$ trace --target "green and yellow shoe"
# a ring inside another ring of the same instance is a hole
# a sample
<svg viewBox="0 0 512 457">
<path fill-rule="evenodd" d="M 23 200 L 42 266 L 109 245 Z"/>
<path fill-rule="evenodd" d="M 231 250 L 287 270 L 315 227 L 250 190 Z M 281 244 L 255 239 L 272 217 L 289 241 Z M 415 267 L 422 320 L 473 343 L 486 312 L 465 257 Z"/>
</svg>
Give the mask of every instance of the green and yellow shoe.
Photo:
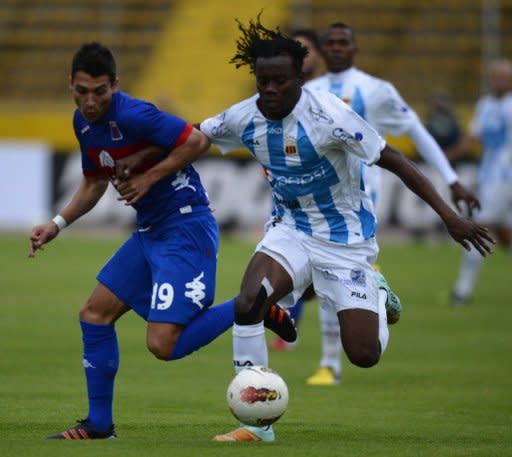
<svg viewBox="0 0 512 457">
<path fill-rule="evenodd" d="M 387 282 L 384 276 L 379 271 L 375 271 L 375 277 L 379 288 L 385 290 L 387 294 L 387 300 L 385 305 L 387 314 L 387 318 L 388 324 L 394 324 L 398 322 L 400 318 L 402 307 L 401 302 L 398 296 L 392 291 Z"/>
</svg>

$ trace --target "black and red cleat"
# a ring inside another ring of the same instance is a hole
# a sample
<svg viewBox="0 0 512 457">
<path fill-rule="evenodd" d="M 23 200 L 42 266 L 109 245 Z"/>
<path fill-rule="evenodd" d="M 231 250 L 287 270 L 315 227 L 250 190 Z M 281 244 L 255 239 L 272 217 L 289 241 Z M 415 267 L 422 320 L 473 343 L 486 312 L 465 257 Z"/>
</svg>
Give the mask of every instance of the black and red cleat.
<svg viewBox="0 0 512 457">
<path fill-rule="evenodd" d="M 65 431 L 48 436 L 48 439 L 67 440 L 78 440 L 101 439 L 112 439 L 117 438 L 113 423 L 106 431 L 99 432 L 93 429 L 86 419 L 84 420 L 79 420 L 77 425 L 66 430 Z"/>
<path fill-rule="evenodd" d="M 297 329 L 295 328 L 295 324 L 289 313 L 278 305 L 276 304 L 271 305 L 264 318 L 264 325 L 275 333 L 284 340 L 289 343 L 294 342 L 297 338 Z"/>
</svg>

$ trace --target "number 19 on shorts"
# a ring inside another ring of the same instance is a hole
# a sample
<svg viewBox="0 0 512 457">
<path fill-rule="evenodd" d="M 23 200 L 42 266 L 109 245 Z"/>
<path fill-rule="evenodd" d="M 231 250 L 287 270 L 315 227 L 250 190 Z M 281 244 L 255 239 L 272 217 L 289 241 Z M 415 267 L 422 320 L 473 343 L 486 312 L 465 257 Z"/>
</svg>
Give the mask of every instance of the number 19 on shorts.
<svg viewBox="0 0 512 457">
<path fill-rule="evenodd" d="M 168 309 L 172 304 L 174 296 L 174 291 L 172 285 L 168 283 L 164 283 L 160 284 L 156 283 L 153 286 L 151 304 L 151 309 L 164 310 Z"/>
</svg>

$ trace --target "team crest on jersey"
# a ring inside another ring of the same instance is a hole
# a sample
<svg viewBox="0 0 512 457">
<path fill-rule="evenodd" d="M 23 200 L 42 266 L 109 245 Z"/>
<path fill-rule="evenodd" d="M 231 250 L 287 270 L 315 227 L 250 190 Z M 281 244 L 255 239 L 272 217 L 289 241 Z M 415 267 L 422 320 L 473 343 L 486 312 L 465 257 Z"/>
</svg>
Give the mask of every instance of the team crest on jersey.
<svg viewBox="0 0 512 457">
<path fill-rule="evenodd" d="M 297 153 L 296 139 L 291 137 L 287 137 L 285 143 L 285 151 L 287 155 L 296 155 Z"/>
<path fill-rule="evenodd" d="M 114 141 L 118 141 L 123 139 L 123 137 L 122 133 L 114 120 L 109 122 L 110 127 L 111 139 Z"/>
<path fill-rule="evenodd" d="M 115 164 L 114 160 L 106 150 L 102 150 L 99 155 L 99 161 L 101 166 L 104 167 L 110 168 L 114 168 Z"/>
</svg>

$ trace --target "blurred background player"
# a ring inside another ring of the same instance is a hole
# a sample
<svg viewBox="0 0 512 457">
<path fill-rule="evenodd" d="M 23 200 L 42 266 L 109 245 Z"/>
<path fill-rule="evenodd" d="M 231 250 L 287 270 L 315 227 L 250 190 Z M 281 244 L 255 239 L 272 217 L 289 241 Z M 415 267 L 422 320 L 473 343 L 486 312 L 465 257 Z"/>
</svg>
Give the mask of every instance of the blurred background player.
<svg viewBox="0 0 512 457">
<path fill-rule="evenodd" d="M 315 90 L 322 90 L 331 92 L 350 105 L 353 109 L 382 135 L 400 136 L 405 134 L 410 137 L 421 156 L 438 170 L 452 192 L 452 199 L 460 210 L 459 203 L 463 199 L 467 204 L 471 214 L 472 207 L 479 207 L 479 200 L 459 183 L 457 175 L 434 139 L 425 128 L 416 114 L 405 102 L 392 84 L 368 74 L 354 67 L 354 60 L 358 50 L 353 30 L 345 23 L 334 23 L 328 29 L 322 40 L 322 49 L 327 67 L 326 74 L 307 83 L 305 87 Z M 322 356 L 319 368 L 306 382 L 311 385 L 334 385 L 339 383 L 342 368 L 341 363 L 342 349 L 337 315 L 320 301 L 319 314 L 322 337 Z M 379 167 L 364 167 L 364 183 L 366 191 L 370 196 L 374 205 L 378 204 L 378 196 L 381 184 L 381 171 Z"/>
<path fill-rule="evenodd" d="M 400 308 L 384 279 L 371 268 L 379 252 L 375 238 L 376 220 L 370 197 L 364 190 L 361 162 L 381 166 L 394 173 L 438 213 L 453 238 L 467 248 L 472 243 L 484 256 L 489 251 L 487 229 L 455 214 L 410 160 L 386 144 L 376 131 L 347 105 L 328 92 L 303 88 L 302 66 L 307 50 L 296 41 L 282 35 L 279 30 L 269 30 L 262 26 L 259 17 L 246 28 L 239 23 L 242 36 L 237 42 L 237 53 L 232 61 L 238 67 L 247 65 L 255 76 L 258 94 L 236 104 L 216 116 L 202 122 L 200 128 L 225 153 L 245 146 L 266 170 L 273 196 L 274 216 L 247 267 L 235 305 L 235 322 L 233 328 L 233 348 L 235 369 L 256 365 L 268 366 L 268 356 L 262 319 L 268 307 L 280 299 L 292 306 L 311 283 L 325 305 L 332 307 L 337 315 L 346 353 L 353 364 L 367 368 L 377 364 L 388 343 L 387 315 L 399 314 Z M 238 429 L 214 437 L 214 441 L 275 441 L 273 427 L 252 427 L 242 424 Z M 323 117 L 327 122 L 318 122 L 319 111 Z"/>
<path fill-rule="evenodd" d="M 465 139 L 466 151 L 472 141 L 480 141 L 482 148 L 482 154 L 478 177 L 479 193 L 482 203 L 482 210 L 475 215 L 475 220 L 490 226 L 499 241 L 508 251 L 512 257 L 512 64 L 510 60 L 503 59 L 495 61 L 490 65 L 488 76 L 489 94 L 480 98 L 476 105 L 473 117 L 469 129 L 469 136 Z M 453 289 L 452 298 L 455 304 L 466 304 L 472 296 L 482 262 L 479 255 L 472 250 L 464 254 L 458 277 Z"/>
<path fill-rule="evenodd" d="M 86 43 L 75 53 L 72 63 L 70 85 L 78 109 L 74 113 L 73 126 L 81 148 L 83 177 L 71 200 L 53 220 L 32 229 L 29 256 L 33 256 L 59 234 L 61 230 L 87 213 L 97 204 L 111 181 L 120 193 L 119 199 L 136 209 L 138 228 L 99 272 L 95 289 L 80 310 L 80 321 L 83 343 L 83 363 L 86 377 L 89 408 L 88 416 L 73 426 L 48 438 L 64 440 L 101 439 L 116 438 L 112 408 L 115 379 L 119 363 L 118 343 L 114 323 L 127 312 L 133 310 L 147 321 L 147 347 L 158 359 L 166 361 L 181 358 L 207 344 L 232 325 L 234 314 L 234 300 L 210 308 L 214 299 L 218 242 L 218 227 L 210 209 L 208 199 L 199 177 L 191 163 L 208 149 L 209 142 L 206 136 L 183 120 L 158 110 L 154 105 L 134 98 L 119 90 L 115 59 L 110 50 L 98 43 Z M 160 161 L 137 162 L 138 156 L 162 155 L 162 151 L 168 151 L 167 157 Z M 280 309 L 283 323 L 293 327 L 284 311 Z"/>
<path fill-rule="evenodd" d="M 427 99 L 427 103 L 424 123 L 427 130 L 432 136 L 446 155 L 448 160 L 452 163 L 457 157 L 457 153 L 462 143 L 463 133 L 456 115 L 450 95 L 446 91 L 440 90 L 436 90 L 431 93 Z"/>
</svg>

